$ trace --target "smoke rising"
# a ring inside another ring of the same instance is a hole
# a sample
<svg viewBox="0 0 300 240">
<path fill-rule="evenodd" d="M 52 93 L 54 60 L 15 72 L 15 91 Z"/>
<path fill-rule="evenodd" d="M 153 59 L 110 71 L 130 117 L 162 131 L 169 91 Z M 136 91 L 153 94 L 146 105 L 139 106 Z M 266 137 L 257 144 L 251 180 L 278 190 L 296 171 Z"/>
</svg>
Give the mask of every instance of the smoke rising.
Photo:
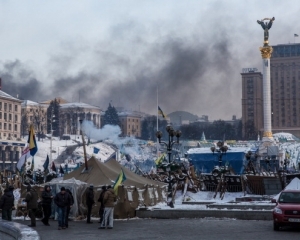
<svg viewBox="0 0 300 240">
<path fill-rule="evenodd" d="M 137 9 L 133 10 L 132 16 L 122 17 L 115 22 L 111 21 L 107 31 L 101 38 L 95 38 L 91 41 L 84 38 L 73 38 L 63 43 L 48 55 L 48 61 L 42 70 L 27 64 L 23 59 L 12 60 L 0 62 L 0 76 L 2 80 L 2 90 L 14 96 L 18 94 L 20 98 L 36 101 L 48 100 L 59 96 L 73 102 L 79 101 L 98 106 L 105 110 L 110 102 L 116 107 L 124 107 L 130 110 L 140 110 L 149 113 L 156 114 L 156 92 L 158 88 L 160 106 L 166 114 L 178 110 L 187 111 L 199 116 L 208 115 L 210 120 L 215 119 L 230 119 L 234 114 L 241 118 L 241 79 L 240 72 L 243 67 L 256 67 L 260 70 L 261 62 L 261 57 L 258 49 L 263 40 L 263 30 L 255 21 L 264 17 L 276 16 L 276 12 L 282 12 L 282 4 L 272 4 L 272 12 L 265 16 L 265 9 L 270 9 L 270 2 L 257 1 L 253 4 L 233 3 L 218 1 L 208 1 L 196 7 L 193 3 L 187 3 L 179 9 L 174 7 L 174 17 L 165 17 L 165 12 L 159 15 L 160 8 L 154 9 L 155 3 L 149 7 L 156 10 L 159 17 L 135 18 Z M 282 17 L 280 21 L 276 20 L 270 31 L 270 44 L 286 43 L 286 35 L 277 29 L 293 30 L 292 25 L 287 18 Z M 39 71 L 44 72 L 43 76 L 39 75 Z M 290 9 L 295 14 L 296 9 Z"/>
</svg>

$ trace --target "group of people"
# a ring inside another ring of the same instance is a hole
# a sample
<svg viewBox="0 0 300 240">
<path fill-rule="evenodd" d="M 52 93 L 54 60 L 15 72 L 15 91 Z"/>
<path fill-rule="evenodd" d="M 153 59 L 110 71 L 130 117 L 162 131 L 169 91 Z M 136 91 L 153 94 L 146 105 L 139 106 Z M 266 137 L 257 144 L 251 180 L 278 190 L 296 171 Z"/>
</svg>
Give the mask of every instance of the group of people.
<svg viewBox="0 0 300 240">
<path fill-rule="evenodd" d="M 114 208 L 117 198 L 116 193 L 115 195 L 114 190 L 110 185 L 108 186 L 103 186 L 98 201 L 100 203 L 99 214 L 100 219 L 99 223 L 101 224 L 99 228 L 100 229 L 113 229 L 113 222 Z M 86 193 L 87 215 L 87 223 L 92 223 L 91 220 L 91 214 L 92 208 L 95 203 L 94 198 L 94 194 L 93 185 L 91 185 Z"/>
<path fill-rule="evenodd" d="M 70 210 L 74 204 L 74 199 L 70 190 L 63 187 L 61 187 L 60 192 L 53 196 L 49 185 L 45 185 L 44 189 L 41 195 L 42 201 L 38 202 L 39 199 L 37 191 L 29 185 L 27 187 L 27 192 L 25 198 L 27 205 L 28 214 L 31 220 L 30 227 L 36 227 L 36 214 L 39 208 L 38 204 L 41 204 L 43 211 L 43 217 L 41 220 L 45 226 L 50 226 L 49 221 L 52 211 L 51 207 L 52 205 L 52 201 L 54 201 L 58 215 L 58 230 L 64 229 L 68 228 L 68 222 Z M 110 186 L 103 186 L 98 201 L 100 204 L 99 215 L 100 219 L 99 223 L 101 224 L 99 229 L 113 229 L 113 220 L 114 208 L 117 198 L 112 187 Z M 5 190 L 3 195 L 0 200 L 0 209 L 2 209 L 2 219 L 10 221 L 12 220 L 12 212 L 14 205 L 14 197 L 13 192 L 14 188 L 11 186 Z M 87 218 L 87 224 L 93 223 L 91 220 L 91 214 L 93 206 L 95 203 L 94 186 L 90 185 L 86 192 Z"/>
</svg>

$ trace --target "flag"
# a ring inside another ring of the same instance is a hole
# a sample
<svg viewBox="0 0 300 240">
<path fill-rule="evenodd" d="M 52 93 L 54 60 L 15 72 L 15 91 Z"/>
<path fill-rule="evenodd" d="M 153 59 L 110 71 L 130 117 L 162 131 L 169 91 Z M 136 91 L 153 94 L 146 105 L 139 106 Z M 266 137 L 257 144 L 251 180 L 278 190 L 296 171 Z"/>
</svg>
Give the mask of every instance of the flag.
<svg viewBox="0 0 300 240">
<path fill-rule="evenodd" d="M 160 114 L 165 120 L 166 116 L 165 115 L 159 106 L 158 107 L 158 114 Z"/>
<path fill-rule="evenodd" d="M 31 171 L 34 171 L 34 158 L 32 158 Z"/>
<path fill-rule="evenodd" d="M 33 156 L 35 155 L 38 149 L 37 147 L 36 140 L 35 138 L 33 125 L 30 126 L 30 127 L 28 139 L 28 146 L 30 150 L 30 155 Z"/>
<path fill-rule="evenodd" d="M 23 151 L 21 156 L 17 164 L 17 167 L 20 172 L 21 172 L 21 170 L 25 163 L 27 158 L 31 157 L 30 152 L 30 151 L 29 147 L 26 147 Z"/>
<path fill-rule="evenodd" d="M 164 158 L 165 158 L 165 154 L 162 154 L 160 157 L 155 160 L 155 164 L 157 165 L 161 164 Z"/>
<path fill-rule="evenodd" d="M 97 153 L 101 150 L 98 148 L 94 147 L 93 153 L 95 154 L 99 154 Z"/>
<path fill-rule="evenodd" d="M 126 177 L 123 171 L 123 169 L 121 169 L 121 171 L 119 175 L 114 184 L 113 188 L 115 192 L 116 195 L 118 195 L 118 188 L 126 179 Z"/>
<path fill-rule="evenodd" d="M 294 34 L 294 37 L 299 37 L 299 35 L 298 34 Z"/>
<path fill-rule="evenodd" d="M 51 170 L 55 172 L 57 172 L 56 167 L 53 161 L 52 163 Z"/>
<path fill-rule="evenodd" d="M 43 165 L 44 169 L 44 172 L 47 172 L 48 171 L 49 163 L 49 157 L 48 154 L 46 160 Z"/>
<path fill-rule="evenodd" d="M 64 174 L 64 171 L 61 165 L 60 164 L 60 169 L 59 173 L 62 174 Z"/>
</svg>

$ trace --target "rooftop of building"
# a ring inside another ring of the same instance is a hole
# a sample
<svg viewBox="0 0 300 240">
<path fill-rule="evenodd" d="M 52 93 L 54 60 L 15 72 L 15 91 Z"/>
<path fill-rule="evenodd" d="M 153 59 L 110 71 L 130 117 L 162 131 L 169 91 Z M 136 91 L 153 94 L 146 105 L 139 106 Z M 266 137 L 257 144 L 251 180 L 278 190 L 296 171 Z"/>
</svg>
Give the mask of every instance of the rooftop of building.
<svg viewBox="0 0 300 240">
<path fill-rule="evenodd" d="M 60 108 L 83 108 L 87 109 L 88 108 L 93 109 L 97 109 L 101 110 L 100 109 L 99 107 L 84 103 L 80 102 L 74 102 L 70 103 L 66 103 L 60 104 Z"/>
<path fill-rule="evenodd" d="M 5 99 L 17 101 L 21 102 L 23 100 L 21 100 L 10 95 L 6 93 L 1 90 L 0 91 L 0 98 L 5 98 Z"/>
</svg>

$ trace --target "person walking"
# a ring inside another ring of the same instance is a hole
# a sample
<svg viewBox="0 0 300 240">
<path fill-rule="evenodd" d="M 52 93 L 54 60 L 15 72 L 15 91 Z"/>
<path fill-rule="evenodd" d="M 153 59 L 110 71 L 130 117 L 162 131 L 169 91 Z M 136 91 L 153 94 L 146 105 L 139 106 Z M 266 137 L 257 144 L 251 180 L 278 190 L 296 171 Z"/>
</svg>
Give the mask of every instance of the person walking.
<svg viewBox="0 0 300 240">
<path fill-rule="evenodd" d="M 55 204 L 57 205 L 58 219 L 58 230 L 65 229 L 66 229 L 66 224 L 65 222 L 66 218 L 67 206 L 70 205 L 71 205 L 71 198 L 70 196 L 66 191 L 65 187 L 61 187 L 61 191 L 58 193 L 56 195 L 54 199 Z"/>
<path fill-rule="evenodd" d="M 114 194 L 114 190 L 110 185 L 109 187 L 108 185 L 107 190 L 104 194 L 103 203 L 104 201 L 104 213 L 103 220 L 100 228 L 98 229 L 105 229 L 106 227 L 109 229 L 113 229 L 113 222 L 114 206 L 117 199 L 117 197 L 115 193 Z"/>
<path fill-rule="evenodd" d="M 68 228 L 69 215 L 71 207 L 73 206 L 74 202 L 74 198 L 71 191 L 68 189 L 66 189 L 66 193 L 68 193 L 70 195 L 71 199 L 70 205 L 67 206 L 66 216 L 65 223 L 66 228 Z"/>
<path fill-rule="evenodd" d="M 86 199 L 87 209 L 88 207 L 87 212 L 87 223 L 90 224 L 94 222 L 91 222 L 91 215 L 92 207 L 94 204 L 95 203 L 94 198 L 94 189 L 92 183 L 88 189 L 87 190 L 86 195 Z"/>
<path fill-rule="evenodd" d="M 42 220 L 43 224 L 47 226 L 50 226 L 49 221 L 49 219 L 51 215 L 51 206 L 53 198 L 53 196 L 49 185 L 45 185 L 44 190 L 42 193 L 42 205 L 44 216 Z"/>
<path fill-rule="evenodd" d="M 14 197 L 12 191 L 9 189 L 5 189 L 3 194 L 0 200 L 0 209 L 2 209 L 2 219 L 5 220 L 12 221 L 12 209 L 14 206 Z"/>
<path fill-rule="evenodd" d="M 35 214 L 38 207 L 38 202 L 37 204 L 38 199 L 38 195 L 35 189 L 31 187 L 30 183 L 27 187 L 27 191 L 25 199 L 25 202 L 27 202 L 27 206 L 28 214 L 31 219 L 31 224 L 27 226 L 32 227 L 36 227 L 36 218 Z"/>
<path fill-rule="evenodd" d="M 100 218 L 99 223 L 101 224 L 103 220 L 104 206 L 104 201 L 103 203 L 104 195 L 107 189 L 106 190 L 106 186 L 102 186 L 102 190 L 98 199 L 98 202 L 100 202 L 99 216 Z"/>
</svg>

